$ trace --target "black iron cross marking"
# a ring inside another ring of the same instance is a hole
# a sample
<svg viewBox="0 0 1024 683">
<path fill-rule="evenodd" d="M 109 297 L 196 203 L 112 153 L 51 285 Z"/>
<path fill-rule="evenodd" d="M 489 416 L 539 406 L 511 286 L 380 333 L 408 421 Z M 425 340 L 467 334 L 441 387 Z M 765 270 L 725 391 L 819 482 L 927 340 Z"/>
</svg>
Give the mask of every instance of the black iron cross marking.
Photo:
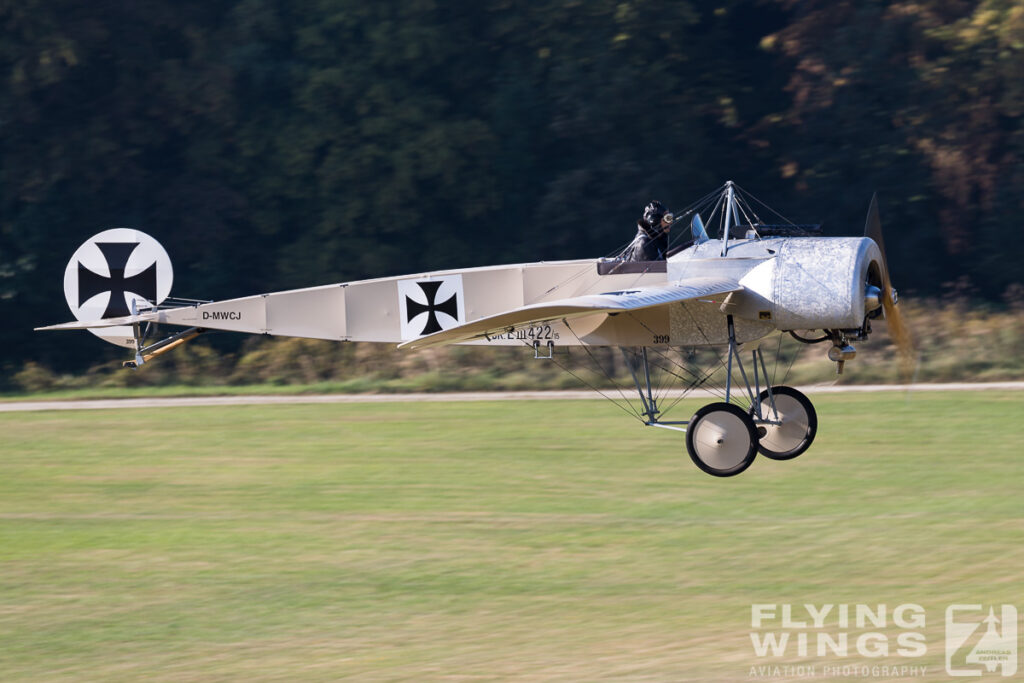
<svg viewBox="0 0 1024 683">
<path fill-rule="evenodd" d="M 437 332 L 443 329 L 437 318 L 437 312 L 444 313 L 457 320 L 458 315 L 457 295 L 453 293 L 448 299 L 440 303 L 435 303 L 438 291 L 442 284 L 441 280 L 432 282 L 417 282 L 416 284 L 422 289 L 427 301 L 426 305 L 420 303 L 406 295 L 407 313 L 407 322 L 424 312 L 428 313 L 427 322 L 420 334 L 421 336 Z"/>
<path fill-rule="evenodd" d="M 141 296 L 151 302 L 155 302 L 157 295 L 157 267 L 155 262 L 138 274 L 125 279 L 124 272 L 129 258 L 139 243 L 96 243 L 107 263 L 111 277 L 105 277 L 94 272 L 78 262 L 78 291 L 79 307 L 95 295 L 109 291 L 110 298 L 102 317 L 106 318 L 126 316 L 130 314 L 125 299 L 125 292 L 132 292 Z"/>
</svg>

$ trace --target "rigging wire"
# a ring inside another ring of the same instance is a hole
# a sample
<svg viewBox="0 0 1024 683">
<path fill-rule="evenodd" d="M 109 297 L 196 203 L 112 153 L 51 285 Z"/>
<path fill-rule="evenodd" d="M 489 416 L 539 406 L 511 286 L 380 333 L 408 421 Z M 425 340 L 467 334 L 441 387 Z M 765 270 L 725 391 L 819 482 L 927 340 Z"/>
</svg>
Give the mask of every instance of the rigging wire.
<svg viewBox="0 0 1024 683">
<path fill-rule="evenodd" d="M 794 352 L 790 360 L 785 373 L 783 376 L 781 383 L 784 384 L 788 378 L 797 357 L 802 349 L 802 347 L 798 347 Z M 777 352 L 776 361 L 776 366 L 777 368 L 779 353 L 781 352 L 782 336 L 780 333 L 779 340 L 779 352 Z M 773 384 L 774 382 L 774 375 L 773 377 Z"/>
<path fill-rule="evenodd" d="M 756 231 L 756 224 L 760 223 L 760 218 L 752 210 L 748 216 L 748 214 L 744 207 L 745 202 L 737 201 L 736 204 L 739 212 L 747 223 L 749 225 Z M 751 214 L 755 218 L 751 219 Z"/>
<path fill-rule="evenodd" d="M 585 351 L 594 364 L 617 391 L 622 399 L 632 412 L 637 419 L 644 421 L 640 413 L 629 399 L 624 393 L 621 387 L 594 356 L 589 346 L 583 342 L 572 328 L 567 319 L 563 319 L 562 322 L 573 335 Z M 620 404 L 595 388 L 596 391 L 610 400 L 621 408 Z"/>
<path fill-rule="evenodd" d="M 565 365 L 559 362 L 553 354 L 549 359 L 562 370 L 586 386 L 590 389 L 621 409 L 629 415 L 642 421 L 642 419 L 627 398 L 624 406 L 616 400 L 609 396 Z M 523 339 L 523 344 L 532 351 L 534 347 Z"/>
<path fill-rule="evenodd" d="M 657 389 L 655 391 L 656 397 L 659 401 L 665 396 L 670 389 L 673 383 L 671 378 L 676 375 L 668 368 L 654 363 L 655 367 L 658 367 L 662 372 L 659 380 Z M 675 363 L 674 359 L 669 356 L 668 352 L 663 352 L 659 349 L 651 347 L 651 350 L 655 353 L 661 355 L 663 354 L 670 364 Z"/>
<path fill-rule="evenodd" d="M 708 214 L 708 219 L 704 225 L 711 225 L 714 219 L 715 214 L 721 201 L 722 195 L 720 189 L 715 190 L 691 205 L 692 206 L 683 212 L 683 217 L 695 213 L 699 214 L 701 210 L 706 210 L 708 206 L 712 207 Z M 670 248 L 679 242 L 682 235 L 690 233 L 685 230 L 679 232 L 670 241 Z"/>
<path fill-rule="evenodd" d="M 672 371 L 670 368 L 658 365 L 657 367 L 666 373 L 686 383 L 686 386 L 682 388 L 681 393 L 668 407 L 661 411 L 664 415 L 672 410 L 679 402 L 685 398 L 695 389 L 703 385 L 714 373 L 716 369 L 709 370 L 702 376 L 692 370 L 681 364 L 677 364 L 677 367 L 692 375 L 695 379 L 691 380 L 684 376 Z M 708 390 L 716 394 L 725 393 L 720 390 L 716 392 L 713 388 Z"/>
<path fill-rule="evenodd" d="M 751 193 L 742 188 L 734 183 L 734 188 L 738 190 L 748 197 L 756 202 L 772 213 L 780 218 L 785 222 L 791 225 L 796 225 L 795 223 L 771 207 L 766 204 Z"/>
<path fill-rule="evenodd" d="M 648 348 L 668 362 L 670 366 L 674 366 L 691 375 L 695 378 L 693 383 L 686 390 L 691 390 L 696 386 L 703 383 L 715 370 L 703 376 L 689 368 L 682 363 L 669 358 L 666 354 L 659 349 L 653 346 Z M 630 316 L 653 335 L 653 330 L 642 321 L 635 317 L 634 313 L 630 313 Z M 707 337 L 704 334 L 706 342 Z M 686 379 L 680 376 L 680 379 Z"/>
<path fill-rule="evenodd" d="M 748 214 L 756 219 L 757 223 L 761 223 L 760 217 L 742 194 L 737 194 L 737 206 L 748 222 L 753 223 L 748 216 Z"/>
<path fill-rule="evenodd" d="M 643 418 L 638 415 L 632 405 L 627 401 L 626 405 L 630 407 L 624 406 L 618 401 L 608 395 L 561 363 L 552 355 L 551 360 L 561 369 L 610 402 L 618 407 L 630 416 L 643 422 Z"/>
<path fill-rule="evenodd" d="M 684 365 L 669 358 L 659 349 L 652 347 L 648 347 L 657 354 L 686 373 L 692 375 L 695 379 L 684 388 L 682 395 L 676 398 L 661 414 L 667 413 L 673 408 L 695 388 L 701 386 L 710 379 L 719 368 L 726 368 L 725 363 L 713 346 L 707 336 L 698 324 L 689 309 L 683 305 L 695 326 L 704 338 L 708 346 L 716 355 L 718 362 L 718 368 L 711 364 L 704 375 L 700 375 Z M 653 335 L 653 330 L 631 312 L 630 316 Z M 717 388 L 708 389 L 720 397 L 725 398 L 725 389 Z M 684 377 L 671 373 L 682 381 L 689 381 Z"/>
</svg>

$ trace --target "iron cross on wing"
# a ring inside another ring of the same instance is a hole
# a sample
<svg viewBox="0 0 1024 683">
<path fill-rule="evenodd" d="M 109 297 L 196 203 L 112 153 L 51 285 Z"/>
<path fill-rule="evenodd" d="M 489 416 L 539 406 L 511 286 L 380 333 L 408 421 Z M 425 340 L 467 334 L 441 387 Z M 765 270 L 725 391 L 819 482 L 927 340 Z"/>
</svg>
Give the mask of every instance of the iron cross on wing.
<svg viewBox="0 0 1024 683">
<path fill-rule="evenodd" d="M 465 320 L 465 310 L 462 278 L 461 274 L 433 278 L 429 280 L 404 280 L 398 282 L 402 339 L 410 339 L 437 332 L 462 324 Z"/>
</svg>

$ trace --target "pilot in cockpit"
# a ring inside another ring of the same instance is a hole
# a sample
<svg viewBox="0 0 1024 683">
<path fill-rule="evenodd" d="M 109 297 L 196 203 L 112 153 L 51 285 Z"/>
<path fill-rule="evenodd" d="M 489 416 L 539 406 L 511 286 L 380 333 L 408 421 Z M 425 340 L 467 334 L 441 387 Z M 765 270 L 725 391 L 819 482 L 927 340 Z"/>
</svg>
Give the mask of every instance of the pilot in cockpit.
<svg viewBox="0 0 1024 683">
<path fill-rule="evenodd" d="M 637 233 L 634 239 L 624 252 L 624 260 L 629 261 L 656 261 L 665 259 L 669 241 L 669 231 L 673 220 L 673 216 L 660 201 L 654 200 L 647 204 L 642 217 L 637 222 Z"/>
</svg>

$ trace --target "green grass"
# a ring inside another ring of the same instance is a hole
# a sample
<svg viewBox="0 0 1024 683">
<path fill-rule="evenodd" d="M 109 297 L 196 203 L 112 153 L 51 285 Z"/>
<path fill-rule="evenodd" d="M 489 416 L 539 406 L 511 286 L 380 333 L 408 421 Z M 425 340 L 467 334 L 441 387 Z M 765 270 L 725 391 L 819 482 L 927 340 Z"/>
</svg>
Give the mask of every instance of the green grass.
<svg viewBox="0 0 1024 683">
<path fill-rule="evenodd" d="M 604 401 L 282 406 L 0 414 L 0 677 L 5 681 L 78 680 L 495 680 L 747 680 L 750 667 L 772 662 L 926 664 L 930 680 L 945 680 L 941 645 L 944 608 L 952 602 L 1019 603 L 1024 590 L 1024 507 L 1021 503 L 1024 392 L 823 396 L 815 399 L 820 419 L 819 439 L 807 454 L 789 463 L 760 459 L 737 479 L 713 479 L 691 465 L 679 433 L 644 428 Z M 928 655 L 919 659 L 756 658 L 749 637 L 751 603 L 920 603 L 927 611 Z M 700 405 L 687 401 L 680 416 Z"/>
</svg>

